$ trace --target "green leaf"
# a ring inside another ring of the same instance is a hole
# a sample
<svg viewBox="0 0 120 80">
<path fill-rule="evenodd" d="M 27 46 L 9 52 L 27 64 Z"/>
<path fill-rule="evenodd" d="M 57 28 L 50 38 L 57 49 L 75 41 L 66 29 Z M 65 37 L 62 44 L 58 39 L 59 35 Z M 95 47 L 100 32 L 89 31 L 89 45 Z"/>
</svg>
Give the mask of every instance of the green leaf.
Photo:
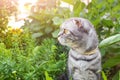
<svg viewBox="0 0 120 80">
<path fill-rule="evenodd" d="M 113 7 L 113 11 L 119 11 L 120 7 L 119 5 L 117 5 Z"/>
<path fill-rule="evenodd" d="M 63 19 L 58 17 L 54 17 L 52 20 L 55 26 L 56 25 L 61 25 L 62 24 L 64 20 Z"/>
<path fill-rule="evenodd" d="M 45 33 L 47 33 L 47 34 L 51 32 L 52 32 L 53 28 L 51 27 L 46 27 L 45 29 Z"/>
<path fill-rule="evenodd" d="M 58 29 L 56 30 L 52 33 L 52 35 L 55 39 L 56 38 L 58 37 L 59 29 Z"/>
<path fill-rule="evenodd" d="M 106 50 L 105 48 L 100 48 L 101 54 L 103 57 L 106 53 L 105 54 Z"/>
<path fill-rule="evenodd" d="M 93 21 L 94 26 L 97 26 L 100 22 L 100 18 L 99 17 Z"/>
<path fill-rule="evenodd" d="M 101 9 L 105 3 L 102 1 L 103 2 L 98 2 L 100 3 L 96 5 L 96 8 Z"/>
<path fill-rule="evenodd" d="M 34 33 L 32 34 L 32 38 L 37 38 L 42 36 L 44 34 L 41 32 L 37 32 L 39 33 Z"/>
<path fill-rule="evenodd" d="M 39 52 L 40 46 L 36 46 L 33 50 L 33 52 L 34 54 Z"/>
<path fill-rule="evenodd" d="M 105 80 L 107 80 L 107 76 L 105 74 L 103 70 L 102 73 L 102 78 Z"/>
<path fill-rule="evenodd" d="M 2 48 L 6 48 L 5 44 L 4 43 L 0 43 L 0 47 Z"/>
<path fill-rule="evenodd" d="M 54 45 L 51 46 L 51 51 L 53 52 L 58 48 Z"/>
<path fill-rule="evenodd" d="M 62 1 L 72 5 L 74 4 L 74 0 L 62 0 Z"/>
<path fill-rule="evenodd" d="M 120 64 L 120 55 L 118 55 L 116 56 L 111 58 L 104 62 L 106 63 L 103 64 L 103 68 L 109 68 L 114 66 Z"/>
<path fill-rule="evenodd" d="M 53 80 L 49 75 L 47 71 L 45 71 L 45 74 L 46 80 Z"/>
<path fill-rule="evenodd" d="M 74 16 L 79 16 L 81 11 L 84 9 L 85 5 L 83 2 L 79 1 L 77 1 L 74 5 L 73 12 L 74 10 Z"/>
<path fill-rule="evenodd" d="M 109 3 L 113 3 L 115 0 L 108 0 Z"/>
<path fill-rule="evenodd" d="M 99 47 L 104 47 L 115 43 L 120 41 L 120 34 L 115 34 L 117 35 L 111 36 L 109 37 L 100 42 Z"/>
<path fill-rule="evenodd" d="M 118 71 L 114 76 L 112 80 L 120 80 L 120 71 Z"/>
<path fill-rule="evenodd" d="M 102 22 L 103 25 L 107 27 L 113 27 L 113 25 L 114 25 L 112 20 L 109 20 L 103 19 Z"/>
</svg>

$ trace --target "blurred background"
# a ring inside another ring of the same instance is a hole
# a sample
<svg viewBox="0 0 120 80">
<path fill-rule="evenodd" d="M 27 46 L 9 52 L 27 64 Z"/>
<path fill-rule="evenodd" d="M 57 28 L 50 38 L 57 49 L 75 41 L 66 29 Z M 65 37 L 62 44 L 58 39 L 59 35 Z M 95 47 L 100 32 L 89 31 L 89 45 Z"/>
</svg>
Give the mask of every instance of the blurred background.
<svg viewBox="0 0 120 80">
<path fill-rule="evenodd" d="M 57 35 L 59 31 L 59 26 L 67 19 L 71 17 L 82 17 L 87 19 L 91 21 L 95 28 L 98 35 L 99 41 L 100 42 L 99 46 L 102 56 L 102 76 L 104 80 L 120 80 L 120 0 L 0 0 L 0 80 L 67 80 L 67 54 L 69 50 L 69 48 L 60 45 L 58 41 L 57 40 Z"/>
</svg>

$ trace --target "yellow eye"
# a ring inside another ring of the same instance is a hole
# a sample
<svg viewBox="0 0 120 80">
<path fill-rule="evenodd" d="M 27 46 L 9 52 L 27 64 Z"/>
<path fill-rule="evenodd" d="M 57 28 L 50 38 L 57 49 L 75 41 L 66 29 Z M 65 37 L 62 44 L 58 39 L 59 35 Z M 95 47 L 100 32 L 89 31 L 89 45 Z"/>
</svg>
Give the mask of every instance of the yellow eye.
<svg viewBox="0 0 120 80">
<path fill-rule="evenodd" d="M 64 29 L 64 33 L 66 34 L 70 34 L 70 31 L 66 29 Z"/>
</svg>

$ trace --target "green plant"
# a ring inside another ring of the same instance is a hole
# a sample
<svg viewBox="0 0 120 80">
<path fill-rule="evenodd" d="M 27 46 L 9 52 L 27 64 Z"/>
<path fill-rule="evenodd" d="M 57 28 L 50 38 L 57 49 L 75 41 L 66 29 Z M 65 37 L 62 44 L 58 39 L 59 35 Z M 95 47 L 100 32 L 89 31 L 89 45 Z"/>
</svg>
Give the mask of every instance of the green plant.
<svg viewBox="0 0 120 80">
<path fill-rule="evenodd" d="M 30 30 L 32 34 L 32 37 L 36 39 L 37 39 L 38 43 L 41 43 L 42 40 L 49 37 L 49 38 L 52 37 L 56 38 L 58 33 L 60 24 L 67 18 L 70 16 L 70 10 L 66 8 L 56 7 L 57 8 L 47 9 L 39 9 L 35 12 L 31 12 L 31 14 L 29 16 L 30 19 L 32 19 L 32 22 L 30 22 L 26 20 L 26 25 L 24 26 L 27 26 Z"/>
<path fill-rule="evenodd" d="M 30 66 L 33 64 L 29 61 L 29 57 L 33 54 L 31 53 L 35 45 L 34 44 L 34 40 L 31 38 L 29 33 L 26 33 L 24 30 L 24 34 L 15 34 L 11 35 L 9 34 L 10 37 L 5 37 L 7 38 L 5 39 L 10 41 L 9 43 L 10 43 L 9 45 L 11 46 L 8 47 L 8 43 L 4 43 L 5 42 L 0 43 L 0 56 L 1 54 L 0 59 L 0 79 L 3 80 L 15 80 L 22 79 L 26 80 L 27 79 L 27 75 L 30 74 L 30 70 L 32 70 L 32 68 Z M 10 40 L 15 40 L 13 41 Z"/>
<path fill-rule="evenodd" d="M 0 0 L 0 15 L 1 13 L 0 18 L 0 42 L 3 41 L 4 41 L 5 33 L 7 31 L 5 31 L 7 27 L 8 21 L 9 16 L 11 16 L 11 14 L 15 12 L 17 10 L 15 4 L 16 6 L 16 1 L 14 0 Z"/>
<path fill-rule="evenodd" d="M 43 80 L 47 79 L 48 80 L 53 78 L 55 80 L 59 78 L 59 74 L 60 75 L 66 72 L 66 61 L 67 57 L 65 53 L 69 50 L 65 49 L 65 51 L 61 51 L 63 50 L 63 47 L 60 47 L 54 39 L 46 39 L 42 42 L 40 46 L 35 46 L 34 43 L 35 45 L 34 39 L 31 38 L 29 34 L 30 33 L 25 33 L 23 37 L 21 34 L 21 38 L 20 36 L 15 36 L 17 37 L 16 41 L 15 41 L 11 43 L 11 47 L 8 48 L 4 43 L 0 43 L 0 77 L 1 80 L 16 80 L 20 79 L 25 80 Z M 51 78 L 47 75 L 48 73 L 51 76 Z M 11 41 L 10 39 L 14 39 L 13 38 L 9 38 L 9 40 Z M 19 44 L 25 44 L 23 45 L 19 46 L 21 45 Z M 19 39 L 19 37 L 20 38 L 20 42 Z M 47 73 L 45 73 L 46 71 Z"/>
<path fill-rule="evenodd" d="M 55 41 L 56 40 L 50 39 L 45 39 L 41 44 L 40 46 L 35 47 L 33 51 L 34 57 L 31 58 L 33 63 L 34 64 L 36 68 L 35 67 L 35 72 L 33 72 L 38 74 L 36 75 L 40 80 L 44 80 L 45 79 L 44 74 L 45 71 L 47 71 L 51 77 L 55 80 L 59 77 L 56 76 L 60 76 L 58 75 L 65 73 L 66 67 L 66 51 L 59 52 L 60 50 L 59 46 L 58 48 Z"/>
<path fill-rule="evenodd" d="M 45 71 L 45 74 L 46 80 L 53 80 L 51 77 L 50 78 L 47 72 L 48 71 Z"/>
<path fill-rule="evenodd" d="M 105 80 L 118 80 L 120 79 L 119 75 L 120 73 L 119 69 L 120 61 L 120 30 L 120 7 L 119 5 L 120 1 L 118 0 L 92 0 L 92 2 L 87 6 L 82 2 L 79 0 L 60 0 L 58 1 L 63 1 L 73 5 L 73 9 L 72 13 L 68 8 L 63 8 L 59 7 L 59 3 L 49 8 L 45 6 L 45 9 L 43 6 L 41 9 L 39 5 L 40 1 L 35 7 L 36 11 L 32 11 L 29 17 L 33 21 L 31 22 L 30 22 L 26 20 L 26 24 L 24 25 L 24 29 L 21 33 L 20 30 L 22 29 L 15 29 L 9 30 L 6 26 L 8 22 L 8 16 L 10 16 L 16 9 L 12 4 L 9 0 L 3 1 L 5 0 L 1 0 L 0 3 L 0 11 L 1 15 L 0 22 L 1 26 L 0 27 L 0 80 L 47 80 L 51 79 L 56 80 L 63 74 L 66 73 L 66 62 L 68 50 L 64 47 L 59 45 L 56 39 L 53 39 L 54 38 L 52 37 L 56 38 L 58 33 L 60 24 L 66 19 L 70 17 L 83 17 L 88 19 L 93 23 L 99 38 L 100 44 L 99 46 L 102 54 L 102 63 L 103 68 L 102 75 L 104 79 Z M 6 5 L 9 1 L 11 5 Z M 29 27 L 29 31 L 25 29 Z M 33 38 L 37 39 L 37 41 L 36 42 Z M 52 39 L 45 39 L 47 38 L 52 38 Z M 88 12 L 86 11 L 84 10 L 88 10 Z M 11 6 L 12 8 L 9 7 Z"/>
</svg>

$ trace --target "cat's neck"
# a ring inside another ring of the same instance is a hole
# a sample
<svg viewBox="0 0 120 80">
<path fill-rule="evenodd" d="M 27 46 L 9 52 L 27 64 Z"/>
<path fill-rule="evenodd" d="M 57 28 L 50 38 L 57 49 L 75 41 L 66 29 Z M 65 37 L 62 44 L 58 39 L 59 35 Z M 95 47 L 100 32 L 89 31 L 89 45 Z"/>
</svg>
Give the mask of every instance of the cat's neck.
<svg viewBox="0 0 120 80">
<path fill-rule="evenodd" d="M 86 55 L 90 55 L 96 53 L 96 52 L 98 48 L 97 46 L 96 48 L 88 51 L 86 49 L 80 48 L 72 48 L 72 52 L 73 51 L 77 54 Z"/>
<path fill-rule="evenodd" d="M 77 54 L 84 54 L 86 50 L 81 48 L 72 48 L 72 52 L 73 51 Z"/>
</svg>

